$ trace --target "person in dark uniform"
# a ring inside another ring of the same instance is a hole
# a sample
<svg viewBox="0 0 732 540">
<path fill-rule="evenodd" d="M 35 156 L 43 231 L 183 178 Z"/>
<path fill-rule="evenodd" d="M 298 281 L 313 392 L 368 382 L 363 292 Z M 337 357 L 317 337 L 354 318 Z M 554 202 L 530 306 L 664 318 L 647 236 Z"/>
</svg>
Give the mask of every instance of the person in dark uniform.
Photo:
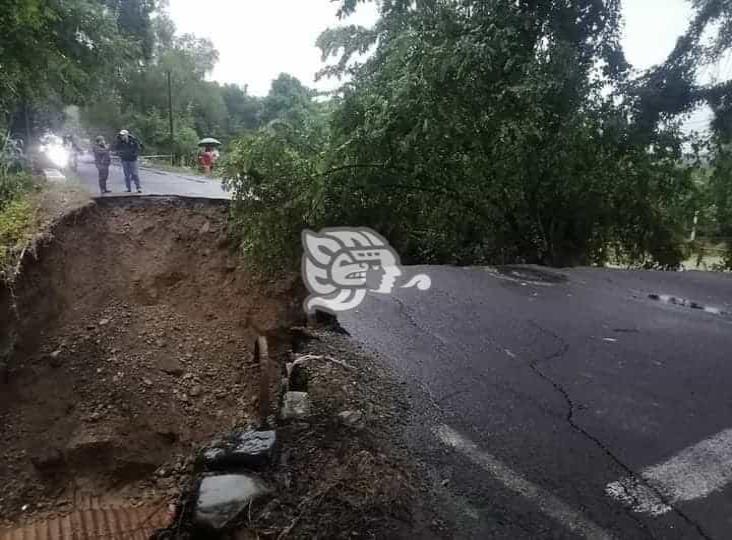
<svg viewBox="0 0 732 540">
<path fill-rule="evenodd" d="M 100 192 L 104 194 L 112 192 L 107 187 L 107 182 L 109 175 L 109 170 L 111 162 L 111 151 L 103 136 L 97 136 L 95 142 L 93 149 L 95 164 L 98 170 L 99 176 L 99 182 Z"/>
<path fill-rule="evenodd" d="M 140 182 L 138 159 L 141 153 L 143 146 L 140 141 L 126 130 L 121 130 L 116 139 L 113 150 L 119 155 L 123 170 L 126 189 L 126 192 L 131 192 L 131 185 L 133 181 L 138 193 L 142 193 Z"/>
</svg>

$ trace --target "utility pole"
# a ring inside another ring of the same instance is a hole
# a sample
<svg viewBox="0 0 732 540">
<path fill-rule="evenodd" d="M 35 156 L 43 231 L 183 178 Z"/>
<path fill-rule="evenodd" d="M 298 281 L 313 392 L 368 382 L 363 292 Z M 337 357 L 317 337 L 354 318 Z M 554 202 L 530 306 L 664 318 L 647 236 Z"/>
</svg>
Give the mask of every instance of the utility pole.
<svg viewBox="0 0 732 540">
<path fill-rule="evenodd" d="M 171 165 L 175 166 L 174 137 L 173 107 L 172 100 L 172 89 L 171 74 L 171 70 L 167 70 L 168 95 L 169 117 L 170 141 L 171 161 Z"/>
<path fill-rule="evenodd" d="M 697 232 L 697 228 L 699 215 L 699 211 L 696 211 L 693 218 L 693 225 L 690 237 L 690 241 L 694 242 L 696 240 Z"/>
</svg>

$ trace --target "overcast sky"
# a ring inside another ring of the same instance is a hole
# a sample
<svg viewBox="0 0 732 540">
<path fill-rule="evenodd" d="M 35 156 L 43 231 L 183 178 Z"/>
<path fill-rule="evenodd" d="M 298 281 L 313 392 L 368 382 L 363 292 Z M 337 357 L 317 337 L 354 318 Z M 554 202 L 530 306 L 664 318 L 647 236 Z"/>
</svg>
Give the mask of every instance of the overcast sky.
<svg viewBox="0 0 732 540">
<path fill-rule="evenodd" d="M 313 76 L 322 66 L 320 50 L 315 47 L 315 42 L 320 33 L 329 26 L 337 26 L 339 22 L 336 16 L 337 6 L 328 0 L 206 0 L 202 2 L 193 0 L 170 0 L 170 13 L 180 33 L 191 33 L 211 39 L 220 53 L 220 61 L 212 76 L 215 80 L 249 85 L 249 93 L 256 95 L 264 95 L 268 92 L 271 82 L 279 73 L 286 72 L 295 76 L 308 86 L 324 89 L 332 89 L 338 86 L 337 81 L 322 81 L 316 85 Z M 373 5 L 365 5 L 350 19 L 348 23 L 370 25 L 376 19 L 376 11 Z"/>
<path fill-rule="evenodd" d="M 267 94 L 272 79 L 282 72 L 293 74 L 306 84 L 325 90 L 337 87 L 337 81 L 314 82 L 314 75 L 322 65 L 319 51 L 315 46 L 315 41 L 323 29 L 340 24 L 335 15 L 337 5 L 328 0 L 206 0 L 202 2 L 191 0 L 170 0 L 170 11 L 180 33 L 191 33 L 211 39 L 220 53 L 220 61 L 213 75 L 214 80 L 248 85 L 250 94 L 261 95 Z M 691 15 L 691 10 L 686 0 L 623 0 L 625 21 L 624 46 L 628 59 L 635 67 L 642 69 L 663 61 L 687 26 Z M 366 4 L 347 22 L 368 25 L 375 20 L 376 12 L 373 4 Z M 699 124 L 702 117 L 697 115 L 690 122 Z"/>
</svg>

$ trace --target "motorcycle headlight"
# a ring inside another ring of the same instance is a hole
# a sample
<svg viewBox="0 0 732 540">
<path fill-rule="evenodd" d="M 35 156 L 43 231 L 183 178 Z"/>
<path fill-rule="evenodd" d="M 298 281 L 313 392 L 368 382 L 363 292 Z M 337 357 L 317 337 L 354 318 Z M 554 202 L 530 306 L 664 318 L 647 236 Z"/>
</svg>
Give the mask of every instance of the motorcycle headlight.
<svg viewBox="0 0 732 540">
<path fill-rule="evenodd" d="M 47 154 L 51 162 L 55 165 L 60 168 L 64 168 L 68 165 L 69 161 L 69 152 L 65 148 L 58 146 L 50 146 L 48 149 Z"/>
</svg>

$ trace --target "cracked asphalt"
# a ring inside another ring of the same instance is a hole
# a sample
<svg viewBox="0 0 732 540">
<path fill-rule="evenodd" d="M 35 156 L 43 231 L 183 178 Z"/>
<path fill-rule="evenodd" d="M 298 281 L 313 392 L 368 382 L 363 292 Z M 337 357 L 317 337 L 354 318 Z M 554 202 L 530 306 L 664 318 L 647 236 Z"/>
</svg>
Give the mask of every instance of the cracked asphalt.
<svg viewBox="0 0 732 540">
<path fill-rule="evenodd" d="M 718 454 L 678 469 L 670 487 L 646 480 L 640 472 L 667 461 L 686 449 L 732 427 L 732 276 L 699 272 L 667 273 L 599 269 L 547 270 L 525 267 L 502 269 L 438 267 L 406 267 L 404 283 L 411 274 L 426 273 L 433 279 L 430 291 L 395 288 L 392 295 L 370 294 L 360 307 L 337 318 L 355 340 L 384 356 L 407 382 L 413 396 L 424 395 L 430 410 L 407 434 L 436 484 L 444 487 L 455 522 L 455 538 L 732 538 L 732 485 L 706 489 L 705 466 L 726 473 L 732 466 L 732 455 Z M 609 484 L 629 477 L 671 510 L 656 516 L 637 509 L 641 502 L 631 492 L 629 506 L 605 492 Z M 466 440 L 449 447 L 434 436 L 435 426 L 447 426 Z M 710 312 L 658 300 L 659 295 L 668 295 L 713 308 Z M 692 487 L 691 495 L 675 496 L 673 484 Z"/>
</svg>

